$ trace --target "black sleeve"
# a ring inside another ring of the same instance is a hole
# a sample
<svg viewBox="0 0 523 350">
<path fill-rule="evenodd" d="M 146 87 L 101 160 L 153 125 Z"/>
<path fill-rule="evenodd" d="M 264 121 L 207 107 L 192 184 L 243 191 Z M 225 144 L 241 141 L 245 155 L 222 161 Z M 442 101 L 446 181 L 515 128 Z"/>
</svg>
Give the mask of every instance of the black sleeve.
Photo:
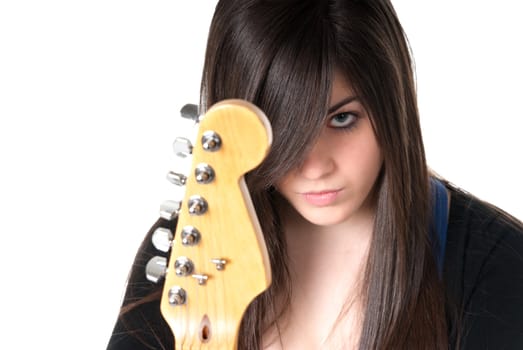
<svg viewBox="0 0 523 350">
<path fill-rule="evenodd" d="M 106 350 L 174 349 L 174 339 L 171 331 L 160 312 L 160 300 L 163 283 L 154 284 L 145 278 L 145 267 L 150 258 L 154 256 L 167 256 L 167 254 L 156 250 L 152 244 L 151 237 L 157 227 L 170 228 L 174 233 L 176 221 L 169 222 L 160 218 L 151 228 L 141 245 L 136 255 L 128 281 L 121 311 L 132 305 L 130 310 L 119 314 Z"/>
<path fill-rule="evenodd" d="M 519 228 L 507 230 L 505 225 L 497 240 L 491 247 L 489 254 L 483 259 L 478 259 L 484 263 L 477 269 L 481 272 L 477 275 L 477 281 L 468 281 L 469 286 L 463 286 L 470 291 L 470 298 L 465 301 L 461 332 L 461 348 L 468 350 L 492 349 L 519 350 L 523 349 L 523 235 Z M 481 250 L 470 253 L 482 255 Z"/>
</svg>

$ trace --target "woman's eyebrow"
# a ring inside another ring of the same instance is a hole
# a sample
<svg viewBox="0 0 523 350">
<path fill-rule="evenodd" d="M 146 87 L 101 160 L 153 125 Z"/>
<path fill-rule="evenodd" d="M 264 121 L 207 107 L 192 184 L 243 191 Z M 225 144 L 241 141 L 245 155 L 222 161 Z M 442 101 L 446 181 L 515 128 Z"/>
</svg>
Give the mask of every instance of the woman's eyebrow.
<svg viewBox="0 0 523 350">
<path fill-rule="evenodd" d="M 356 96 L 349 96 L 331 106 L 328 110 L 328 114 L 332 113 L 344 105 L 349 103 L 353 101 L 358 99 L 358 97 Z"/>
</svg>

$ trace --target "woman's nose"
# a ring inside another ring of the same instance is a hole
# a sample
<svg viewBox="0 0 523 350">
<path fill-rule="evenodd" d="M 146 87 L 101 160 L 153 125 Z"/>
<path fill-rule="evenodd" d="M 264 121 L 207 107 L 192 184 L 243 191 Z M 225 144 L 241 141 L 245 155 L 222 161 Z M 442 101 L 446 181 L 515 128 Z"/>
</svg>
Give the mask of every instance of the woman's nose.
<svg viewBox="0 0 523 350">
<path fill-rule="evenodd" d="M 299 171 L 302 176 L 310 180 L 317 180 L 329 175 L 335 170 L 335 163 L 332 154 L 333 149 L 329 149 L 329 142 L 323 137 L 320 138 L 306 156 L 303 162 L 299 168 Z"/>
</svg>

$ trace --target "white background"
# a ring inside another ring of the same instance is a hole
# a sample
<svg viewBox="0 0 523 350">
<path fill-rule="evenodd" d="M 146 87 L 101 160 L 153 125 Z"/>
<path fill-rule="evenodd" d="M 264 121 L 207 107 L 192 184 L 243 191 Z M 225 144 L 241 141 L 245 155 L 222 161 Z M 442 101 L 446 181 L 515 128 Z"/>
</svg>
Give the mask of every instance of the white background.
<svg viewBox="0 0 523 350">
<path fill-rule="evenodd" d="M 178 115 L 183 103 L 197 103 L 200 74 L 207 30 L 215 0 L 183 1 L 37 1 L 11 0 L 0 3 L 0 263 L 2 283 L 0 293 L 1 348 L 30 349 L 104 349 L 117 314 L 130 264 L 142 237 L 156 218 L 160 202 L 177 194 L 165 179 L 166 171 L 182 166 L 170 152 L 173 139 L 190 130 L 190 123 L 182 123 Z M 520 154 L 523 147 L 521 121 L 523 114 L 521 106 L 523 13 L 516 1 L 441 0 L 436 2 L 400 0 L 394 2 L 411 43 L 416 61 L 421 114 L 429 165 L 448 179 L 523 219 Z"/>
</svg>

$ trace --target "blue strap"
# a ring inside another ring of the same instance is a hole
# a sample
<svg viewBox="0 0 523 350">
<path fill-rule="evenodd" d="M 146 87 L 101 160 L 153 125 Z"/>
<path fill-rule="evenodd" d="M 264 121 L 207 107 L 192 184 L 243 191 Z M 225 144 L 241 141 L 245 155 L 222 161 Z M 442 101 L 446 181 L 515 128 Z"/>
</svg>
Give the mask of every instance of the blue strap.
<svg viewBox="0 0 523 350">
<path fill-rule="evenodd" d="M 433 241 L 433 245 L 435 252 L 436 261 L 440 277 L 442 276 L 444 263 L 445 249 L 447 237 L 448 219 L 448 196 L 445 185 L 440 181 L 434 178 L 431 178 L 431 187 L 433 202 L 433 213 L 434 233 L 437 239 Z"/>
</svg>

